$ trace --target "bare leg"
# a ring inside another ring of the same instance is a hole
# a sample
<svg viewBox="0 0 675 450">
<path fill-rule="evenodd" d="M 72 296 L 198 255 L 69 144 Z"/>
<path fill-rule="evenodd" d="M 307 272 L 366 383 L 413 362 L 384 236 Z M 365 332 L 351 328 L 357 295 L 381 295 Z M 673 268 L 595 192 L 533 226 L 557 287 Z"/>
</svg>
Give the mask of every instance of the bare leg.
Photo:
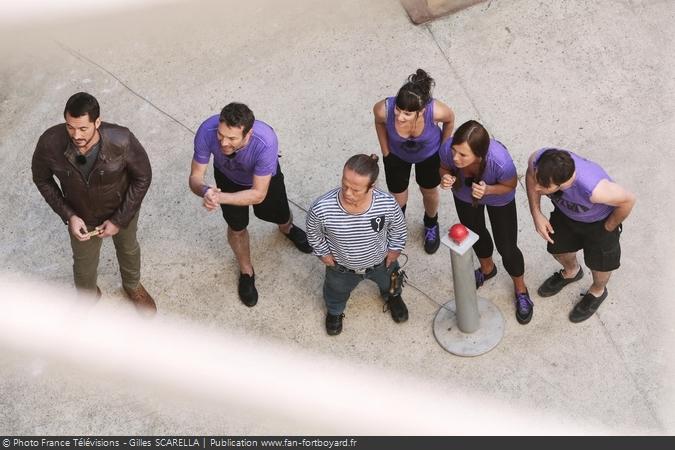
<svg viewBox="0 0 675 450">
<path fill-rule="evenodd" d="M 430 189 L 419 187 L 423 197 L 423 201 L 425 212 L 427 216 L 432 218 L 436 216 L 438 211 L 440 199 L 439 191 L 438 187 Z"/>
<path fill-rule="evenodd" d="M 512 277 L 513 282 L 514 284 L 514 288 L 517 293 L 525 293 L 528 291 L 526 285 L 524 281 L 524 275 L 523 275 L 516 277 Z"/>
<path fill-rule="evenodd" d="M 589 292 L 595 297 L 599 297 L 603 294 L 612 272 L 606 272 L 594 271 L 592 270 L 593 283 L 589 289 L 588 293 Z"/>
<path fill-rule="evenodd" d="M 250 252 L 249 235 L 246 228 L 240 231 L 234 231 L 228 225 L 227 235 L 228 241 L 234 253 L 240 268 L 240 272 L 243 274 L 253 275 L 253 268 L 251 262 Z"/>
<path fill-rule="evenodd" d="M 563 275 L 564 278 L 573 278 L 578 272 L 580 267 L 577 261 L 576 252 L 572 253 L 554 254 L 554 258 L 564 267 Z"/>
<path fill-rule="evenodd" d="M 485 258 L 478 258 L 480 263 L 480 268 L 481 272 L 486 275 L 491 273 L 495 266 L 492 256 Z"/>
<path fill-rule="evenodd" d="M 400 193 L 392 193 L 398 204 L 402 207 L 406 205 L 408 200 L 408 191 L 406 188 L 406 190 Z"/>
<path fill-rule="evenodd" d="M 279 224 L 278 227 L 280 231 L 284 234 L 288 234 L 290 231 L 292 227 L 293 223 L 293 216 L 291 211 L 291 213 L 288 222 L 284 224 Z"/>
</svg>

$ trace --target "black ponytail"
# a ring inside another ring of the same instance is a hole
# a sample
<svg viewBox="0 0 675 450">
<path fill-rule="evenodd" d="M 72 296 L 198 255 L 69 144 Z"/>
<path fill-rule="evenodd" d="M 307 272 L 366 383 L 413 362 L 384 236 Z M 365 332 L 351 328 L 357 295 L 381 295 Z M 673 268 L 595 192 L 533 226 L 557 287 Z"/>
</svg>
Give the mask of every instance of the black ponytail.
<svg viewBox="0 0 675 450">
<path fill-rule="evenodd" d="M 401 87 L 396 97 L 396 106 L 401 110 L 413 112 L 419 112 L 428 104 L 431 99 L 431 92 L 436 82 L 422 69 L 417 69 L 417 71 L 409 76 L 406 83 Z"/>
</svg>

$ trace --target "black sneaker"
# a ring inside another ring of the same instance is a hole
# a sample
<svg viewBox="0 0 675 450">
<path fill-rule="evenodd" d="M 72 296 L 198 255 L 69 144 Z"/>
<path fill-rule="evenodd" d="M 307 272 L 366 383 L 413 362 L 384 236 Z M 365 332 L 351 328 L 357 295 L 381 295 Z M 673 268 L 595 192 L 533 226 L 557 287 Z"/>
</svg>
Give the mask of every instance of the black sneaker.
<svg viewBox="0 0 675 450">
<path fill-rule="evenodd" d="M 391 314 L 392 318 L 396 323 L 400 323 L 404 322 L 408 320 L 408 310 L 400 295 L 396 295 L 394 296 L 390 295 L 387 301 L 385 307 L 385 311 L 387 307 Z"/>
<path fill-rule="evenodd" d="M 515 295 L 516 317 L 519 323 L 523 325 L 529 323 L 532 317 L 533 313 L 533 303 L 531 300 L 528 292 L 522 293 L 517 293 L 517 291 Z"/>
<path fill-rule="evenodd" d="M 327 334 L 332 336 L 337 335 L 341 333 L 343 327 L 342 320 L 344 318 L 344 314 L 334 315 L 327 313 L 325 323 Z"/>
<path fill-rule="evenodd" d="M 288 239 L 292 241 L 296 248 L 302 252 L 307 254 L 312 253 L 313 249 L 308 242 L 306 234 L 303 230 L 292 224 L 291 228 L 288 234 L 284 234 Z"/>
<path fill-rule="evenodd" d="M 435 253 L 438 249 L 440 245 L 439 225 L 437 223 L 431 227 L 425 227 L 424 248 L 425 252 L 429 254 Z"/>
<path fill-rule="evenodd" d="M 597 310 L 601 304 L 608 296 L 608 292 L 605 287 L 603 294 L 599 297 L 596 297 L 589 292 L 588 292 L 583 296 L 582 300 L 577 303 L 569 315 L 569 320 L 574 323 L 578 323 L 584 321 L 592 316 Z"/>
<path fill-rule="evenodd" d="M 583 277 L 583 271 L 580 266 L 578 273 L 572 278 L 565 278 L 563 275 L 563 269 L 555 273 L 543 282 L 542 284 L 538 289 L 538 293 L 540 297 L 549 297 L 554 295 L 561 291 L 564 286 L 579 280 Z"/>
<path fill-rule="evenodd" d="M 480 268 L 476 269 L 474 272 L 476 285 L 476 289 L 477 289 L 482 286 L 485 282 L 486 281 L 496 276 L 497 272 L 497 268 L 495 264 L 492 271 L 488 274 L 484 274 Z"/>
<path fill-rule="evenodd" d="M 246 306 L 251 307 L 256 306 L 258 299 L 258 294 L 257 290 L 255 286 L 255 275 L 241 274 L 240 275 L 238 286 L 238 292 L 240 299 Z"/>
</svg>

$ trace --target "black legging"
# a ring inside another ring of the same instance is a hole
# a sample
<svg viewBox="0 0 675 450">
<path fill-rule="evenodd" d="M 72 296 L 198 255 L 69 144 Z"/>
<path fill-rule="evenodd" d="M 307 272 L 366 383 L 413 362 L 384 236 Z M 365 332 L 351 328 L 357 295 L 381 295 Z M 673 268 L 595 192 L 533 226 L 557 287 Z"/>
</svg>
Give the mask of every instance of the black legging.
<svg viewBox="0 0 675 450">
<path fill-rule="evenodd" d="M 494 238 L 498 253 L 501 255 L 504 267 L 511 277 L 516 277 L 524 275 L 524 259 L 522 253 L 517 246 L 517 214 L 515 199 L 503 206 L 487 206 L 488 213 Z M 453 196 L 457 213 L 461 223 L 479 235 L 479 240 L 472 246 L 478 258 L 487 258 L 492 256 L 494 249 L 493 241 L 485 223 L 484 205 L 473 206 Z"/>
</svg>

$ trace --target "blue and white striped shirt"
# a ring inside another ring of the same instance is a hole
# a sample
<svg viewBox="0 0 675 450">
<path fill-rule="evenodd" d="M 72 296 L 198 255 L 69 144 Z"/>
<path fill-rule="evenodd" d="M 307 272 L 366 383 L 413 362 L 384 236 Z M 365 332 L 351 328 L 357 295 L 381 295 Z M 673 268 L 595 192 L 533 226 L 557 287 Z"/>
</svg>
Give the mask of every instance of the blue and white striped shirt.
<svg viewBox="0 0 675 450">
<path fill-rule="evenodd" d="M 406 222 L 399 206 L 393 196 L 376 188 L 373 191 L 373 199 L 370 208 L 361 214 L 350 214 L 341 205 L 339 199 L 340 188 L 335 188 L 317 199 L 312 205 L 307 215 L 306 226 L 308 241 L 314 250 L 314 254 L 320 257 L 331 254 L 338 264 L 353 270 L 360 270 L 382 263 L 389 250 L 400 251 L 405 247 L 407 236 Z"/>
</svg>

